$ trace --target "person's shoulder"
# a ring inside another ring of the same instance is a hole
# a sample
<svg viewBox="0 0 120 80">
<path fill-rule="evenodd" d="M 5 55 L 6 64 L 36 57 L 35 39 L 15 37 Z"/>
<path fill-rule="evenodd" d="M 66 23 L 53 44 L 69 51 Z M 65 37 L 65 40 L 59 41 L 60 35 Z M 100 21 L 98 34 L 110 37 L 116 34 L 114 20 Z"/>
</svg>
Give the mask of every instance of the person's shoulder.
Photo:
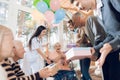
<svg viewBox="0 0 120 80">
<path fill-rule="evenodd" d="M 38 38 L 36 37 L 35 37 L 31 40 L 36 40 Z"/>
<path fill-rule="evenodd" d="M 32 43 L 33 42 L 37 41 L 37 37 L 35 37 L 32 39 Z"/>
</svg>

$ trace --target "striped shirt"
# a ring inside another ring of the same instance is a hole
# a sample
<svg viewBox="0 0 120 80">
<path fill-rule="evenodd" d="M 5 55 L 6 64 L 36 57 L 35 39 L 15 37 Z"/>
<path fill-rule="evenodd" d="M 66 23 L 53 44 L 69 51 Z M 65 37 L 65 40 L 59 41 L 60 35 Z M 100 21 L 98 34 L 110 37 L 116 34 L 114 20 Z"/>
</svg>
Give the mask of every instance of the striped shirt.
<svg viewBox="0 0 120 80">
<path fill-rule="evenodd" d="M 29 76 L 25 76 L 24 72 L 22 71 L 19 64 L 18 63 L 18 62 L 11 64 L 10 60 L 6 59 L 2 62 L 1 66 L 5 69 L 5 70 L 7 73 L 8 80 L 44 80 L 41 78 L 40 77 L 38 72 L 34 74 Z"/>
</svg>

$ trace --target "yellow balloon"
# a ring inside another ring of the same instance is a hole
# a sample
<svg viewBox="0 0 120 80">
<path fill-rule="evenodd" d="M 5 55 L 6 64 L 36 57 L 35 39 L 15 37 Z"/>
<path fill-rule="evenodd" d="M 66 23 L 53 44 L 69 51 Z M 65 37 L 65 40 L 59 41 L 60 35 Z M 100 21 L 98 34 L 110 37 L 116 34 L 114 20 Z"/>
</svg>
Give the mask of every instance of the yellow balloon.
<svg viewBox="0 0 120 80">
<path fill-rule="evenodd" d="M 31 13 L 31 15 L 33 19 L 33 21 L 34 19 L 36 23 L 39 24 L 44 23 L 42 22 L 46 21 L 46 19 L 44 15 L 45 14 L 43 14 L 36 9 L 33 9 Z"/>
</svg>

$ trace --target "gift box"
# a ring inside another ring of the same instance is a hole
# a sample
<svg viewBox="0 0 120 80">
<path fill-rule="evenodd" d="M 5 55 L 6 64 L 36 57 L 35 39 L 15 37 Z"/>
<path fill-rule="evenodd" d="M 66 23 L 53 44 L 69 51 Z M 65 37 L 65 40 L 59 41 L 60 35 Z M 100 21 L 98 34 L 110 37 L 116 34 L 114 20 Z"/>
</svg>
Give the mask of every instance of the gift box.
<svg viewBox="0 0 120 80">
<path fill-rule="evenodd" d="M 79 59 L 90 58 L 91 56 L 91 54 L 90 47 L 75 47 L 73 48 L 72 48 L 65 53 L 66 56 L 66 60 L 74 60 Z"/>
<path fill-rule="evenodd" d="M 76 46 L 76 44 L 72 43 L 71 44 L 67 44 L 67 48 L 77 47 Z"/>
</svg>

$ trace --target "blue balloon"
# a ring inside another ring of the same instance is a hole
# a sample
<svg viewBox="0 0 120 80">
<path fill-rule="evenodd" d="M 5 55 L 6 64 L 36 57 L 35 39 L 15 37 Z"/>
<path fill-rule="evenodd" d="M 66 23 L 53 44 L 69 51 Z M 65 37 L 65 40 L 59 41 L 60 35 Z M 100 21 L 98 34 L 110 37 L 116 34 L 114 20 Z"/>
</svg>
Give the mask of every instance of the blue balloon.
<svg viewBox="0 0 120 80">
<path fill-rule="evenodd" d="M 65 11 L 62 9 L 58 9 L 55 13 L 55 22 L 59 23 L 60 21 L 64 19 L 65 15 Z"/>
<path fill-rule="evenodd" d="M 57 24 L 61 22 L 61 20 L 56 20 L 55 18 L 54 23 L 55 24 Z"/>
<path fill-rule="evenodd" d="M 44 13 L 48 10 L 48 6 L 44 1 L 40 1 L 42 2 L 39 2 L 36 6 L 39 11 L 43 13 Z"/>
</svg>

